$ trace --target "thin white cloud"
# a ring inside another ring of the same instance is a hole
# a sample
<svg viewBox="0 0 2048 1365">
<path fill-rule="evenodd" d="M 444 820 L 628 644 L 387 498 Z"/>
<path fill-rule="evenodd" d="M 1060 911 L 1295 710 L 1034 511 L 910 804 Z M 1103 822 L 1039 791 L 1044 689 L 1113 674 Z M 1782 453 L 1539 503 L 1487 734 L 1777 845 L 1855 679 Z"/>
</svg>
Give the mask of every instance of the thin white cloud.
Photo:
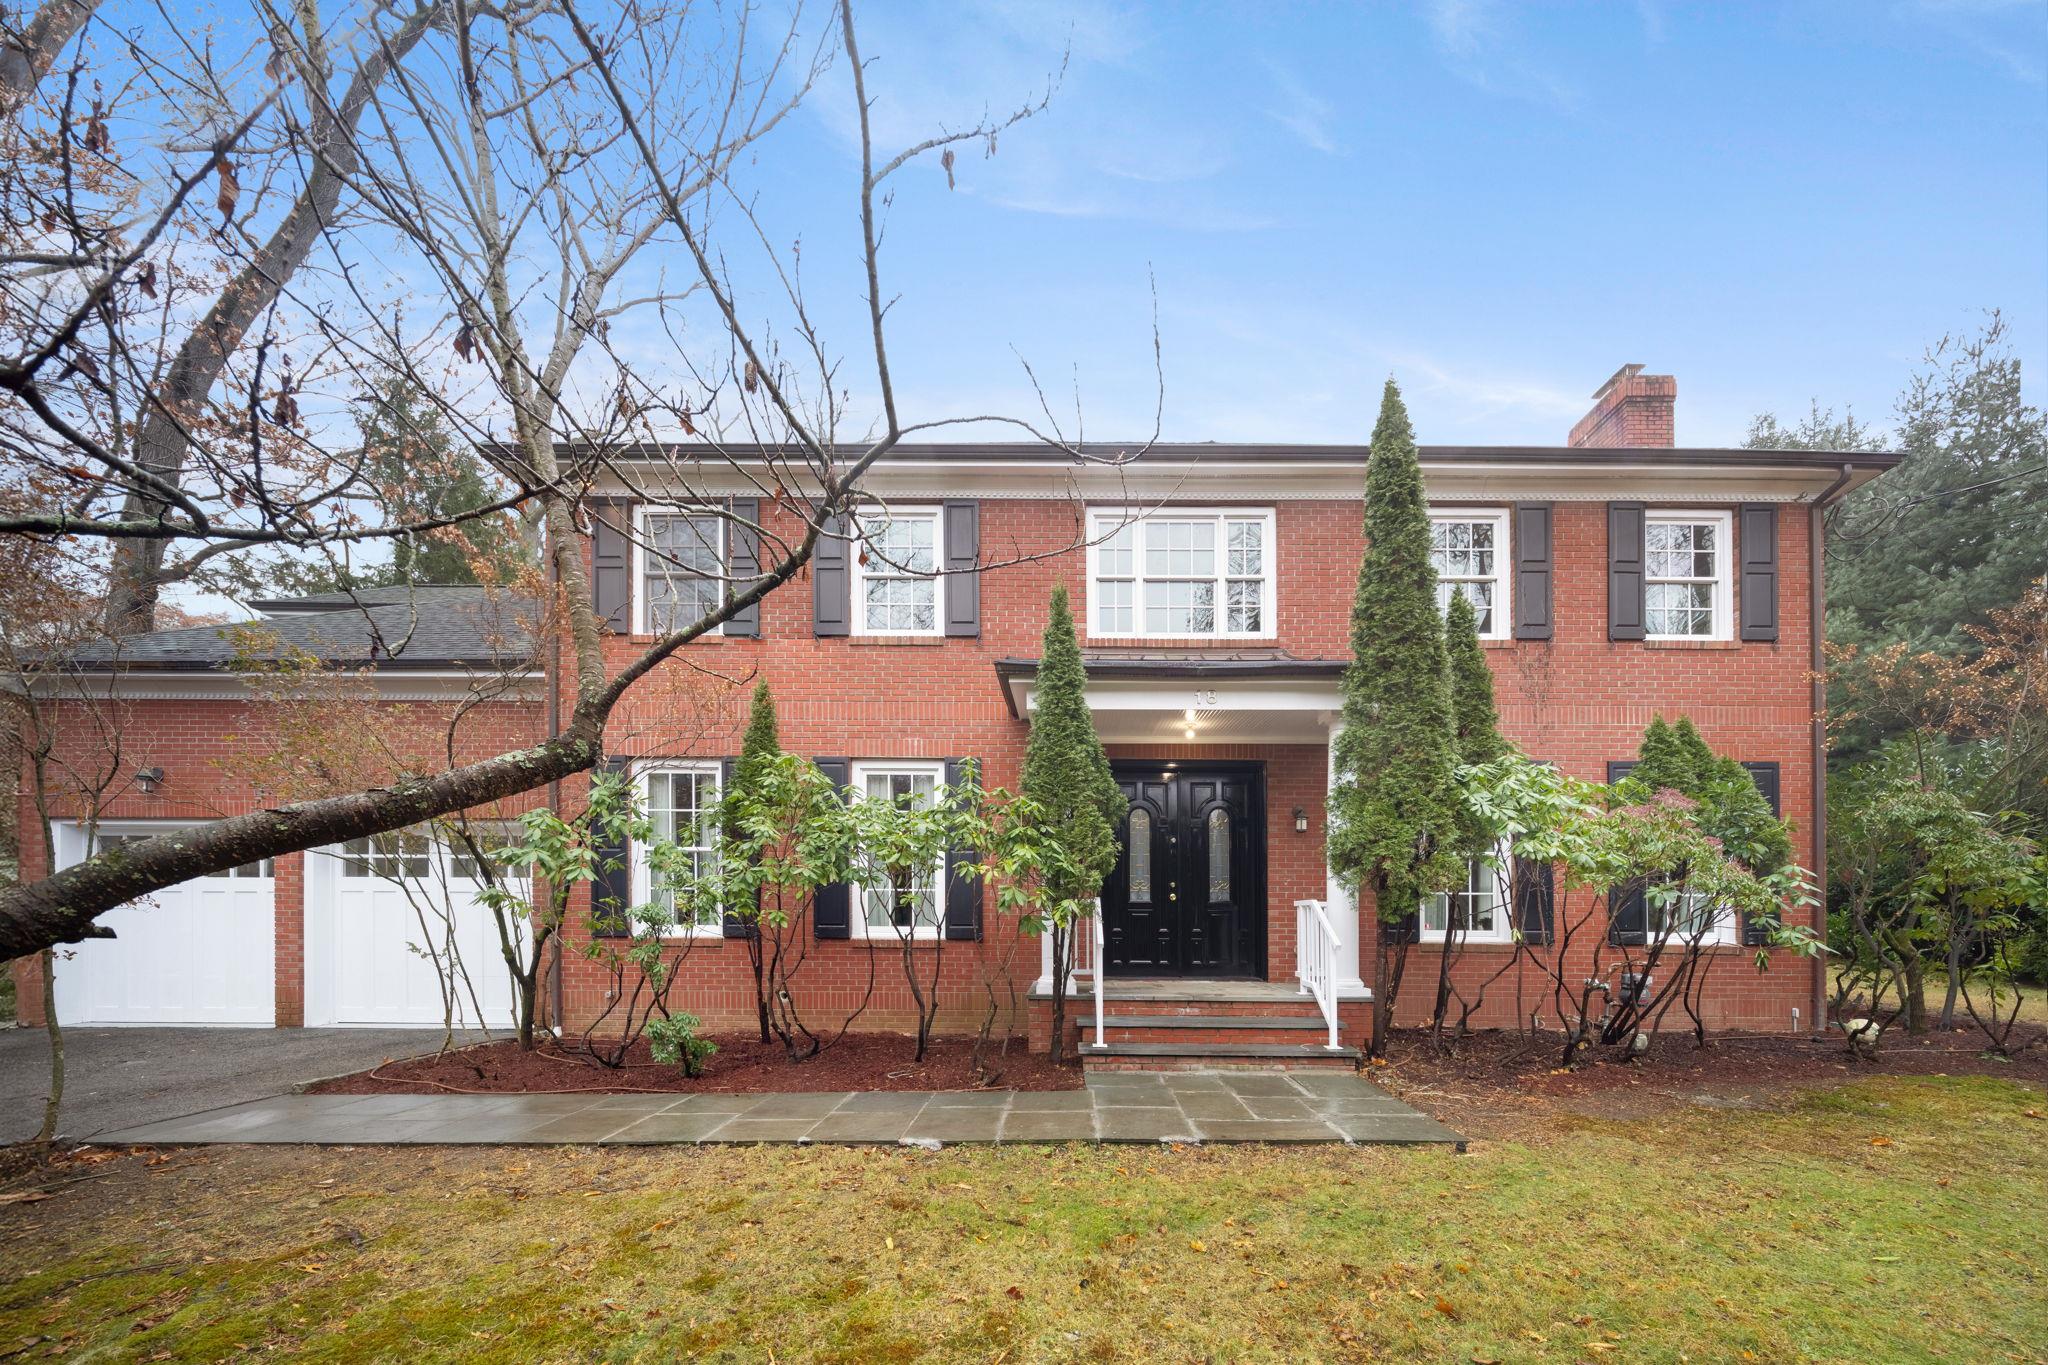
<svg viewBox="0 0 2048 1365">
<path fill-rule="evenodd" d="M 1278 103 L 1263 110 L 1267 116 L 1311 149 L 1326 155 L 1337 155 L 1341 150 L 1332 127 L 1336 114 L 1335 106 L 1329 101 L 1313 93 L 1292 73 L 1278 63 L 1269 60 L 1266 65 L 1275 85 Z"/>
<path fill-rule="evenodd" d="M 1469 84 L 1494 94 L 1533 101 L 1562 109 L 1575 108 L 1583 99 L 1575 84 L 1534 58 L 1525 39 L 1510 30 L 1505 14 L 1495 0 L 1428 0 L 1428 18 L 1431 32 L 1450 69 Z"/>
</svg>

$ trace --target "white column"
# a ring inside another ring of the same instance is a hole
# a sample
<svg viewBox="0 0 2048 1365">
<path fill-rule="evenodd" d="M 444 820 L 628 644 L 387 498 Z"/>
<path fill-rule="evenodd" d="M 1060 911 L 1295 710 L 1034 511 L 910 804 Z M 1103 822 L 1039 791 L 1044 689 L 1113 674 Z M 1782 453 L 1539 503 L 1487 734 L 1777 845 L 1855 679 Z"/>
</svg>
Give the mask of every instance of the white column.
<svg viewBox="0 0 2048 1365">
<path fill-rule="evenodd" d="M 1361 924 L 1355 900 L 1336 875 L 1326 870 L 1326 901 L 1338 941 L 1334 962 L 1337 994 L 1340 1000 L 1366 999 L 1371 995 L 1360 975 Z M 1335 789 L 1335 746 L 1342 723 L 1332 722 L 1329 732 L 1328 763 L 1329 789 Z M 1327 832 L 1329 820 L 1326 804 L 1325 827 Z"/>
</svg>

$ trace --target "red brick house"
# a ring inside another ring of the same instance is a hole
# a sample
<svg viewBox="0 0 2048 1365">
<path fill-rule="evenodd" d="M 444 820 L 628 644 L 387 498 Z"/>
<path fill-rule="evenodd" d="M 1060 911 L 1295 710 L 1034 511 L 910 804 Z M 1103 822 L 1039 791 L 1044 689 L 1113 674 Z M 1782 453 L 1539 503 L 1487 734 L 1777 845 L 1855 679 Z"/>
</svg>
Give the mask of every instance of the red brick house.
<svg viewBox="0 0 2048 1365">
<path fill-rule="evenodd" d="M 1124 857 L 1104 888 L 1101 925 L 1113 1052 L 1132 1057 L 1293 1055 L 1324 1044 L 1322 1009 L 1295 984 L 1309 958 L 1328 967 L 1347 1044 L 1362 1039 L 1373 929 L 1326 874 L 1323 803 L 1360 541 L 1364 446 L 1186 444 L 1155 447 L 1129 467 L 1078 463 L 1032 445 L 909 446 L 892 453 L 867 480 L 880 556 L 825 540 L 810 571 L 631 693 L 607 733 L 613 761 L 639 778 L 656 819 L 677 830 L 717 788 L 745 721 L 746 687 L 692 680 L 765 678 L 777 696 L 784 748 L 812 756 L 853 795 L 924 790 L 973 758 L 990 784 L 1015 785 L 1026 740 L 1040 633 L 1051 586 L 1068 585 L 1090 670 L 1090 705 L 1131 804 Z M 1621 370 L 1562 447 L 1422 447 L 1445 593 L 1463 591 L 1477 604 L 1506 732 L 1530 754 L 1597 781 L 1630 759 L 1651 717 L 1690 715 L 1713 747 L 1745 761 L 1794 825 L 1799 858 L 1819 869 L 1822 737 L 1816 722 L 1822 507 L 1896 462 L 1894 455 L 1674 448 L 1673 379 Z M 122 940 L 84 945 L 58 975 L 63 1018 L 294 1025 L 439 1021 L 440 997 L 405 951 L 409 909 L 378 871 L 436 873 L 432 849 L 398 845 L 295 856 L 168 892 L 154 911 L 120 910 Z M 542 731 L 546 693 L 537 673 L 505 664 L 531 650 L 516 606 L 467 590 L 397 591 L 367 614 L 316 599 L 267 604 L 277 631 L 340 660 L 370 660 L 384 713 L 436 733 L 479 676 L 498 689 L 468 710 L 458 746 L 480 754 Z M 270 800 L 238 756 L 288 743 L 257 696 L 218 668 L 217 630 L 145 636 L 103 666 L 122 707 L 125 762 L 158 776 L 126 787 L 107 810 L 103 838 L 259 807 Z M 593 585 L 622 663 L 657 622 L 712 589 L 687 573 L 706 554 L 743 573 L 755 551 L 722 522 L 664 502 L 656 462 L 620 461 L 592 538 Z M 899 1028 L 910 1018 L 891 907 L 843 888 L 818 898 L 803 978 L 806 1013 L 831 1026 L 866 999 L 860 1027 Z M 942 1027 L 979 1020 L 985 963 L 1042 988 L 1040 948 L 986 923 L 974 883 L 937 868 L 921 890 L 919 934 L 943 946 Z M 1710 1023 L 1777 1031 L 1818 1019 L 1818 974 L 1790 957 L 1758 975 L 1731 930 Z M 716 1027 L 749 1024 L 755 1007 L 743 944 L 710 923 L 684 933 L 677 1002 Z M 1454 909 L 1472 929 L 1458 971 L 1487 976 L 1513 948 L 1514 915 L 1479 870 Z M 609 978 L 571 952 L 557 989 L 569 1027 L 602 1010 Z M 718 495 L 773 537 L 780 516 L 738 472 Z M 1424 908 L 1410 980 L 1432 976 L 1448 900 Z M 1513 986 L 1497 987 L 1478 1023 L 1516 1022 Z M 463 922 L 465 954 L 496 976 L 482 927 Z M 618 893 L 649 896 L 644 860 L 629 855 Z M 60 830 L 60 860 L 83 853 L 81 834 Z M 1429 989 L 1410 986 L 1401 1013 L 1426 1010 Z M 41 870 L 24 805 L 28 873 Z"/>
</svg>

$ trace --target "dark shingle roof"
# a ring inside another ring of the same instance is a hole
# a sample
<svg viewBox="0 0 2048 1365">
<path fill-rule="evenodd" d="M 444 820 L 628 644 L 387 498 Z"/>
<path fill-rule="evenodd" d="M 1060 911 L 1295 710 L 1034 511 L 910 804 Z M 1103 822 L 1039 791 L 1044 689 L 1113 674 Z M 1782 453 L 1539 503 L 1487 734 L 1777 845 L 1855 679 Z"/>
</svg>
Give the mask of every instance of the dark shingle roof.
<svg viewBox="0 0 2048 1365">
<path fill-rule="evenodd" d="M 379 589 L 294 598 L 266 599 L 251 603 L 266 614 L 256 621 L 165 630 L 90 645 L 74 654 L 74 661 L 93 671 L 210 670 L 240 656 L 281 657 L 294 650 L 311 653 L 328 663 L 394 669 L 481 668 L 524 671 L 532 667 L 533 633 L 539 610 L 536 601 L 505 590 L 466 585 L 433 585 Z"/>
</svg>

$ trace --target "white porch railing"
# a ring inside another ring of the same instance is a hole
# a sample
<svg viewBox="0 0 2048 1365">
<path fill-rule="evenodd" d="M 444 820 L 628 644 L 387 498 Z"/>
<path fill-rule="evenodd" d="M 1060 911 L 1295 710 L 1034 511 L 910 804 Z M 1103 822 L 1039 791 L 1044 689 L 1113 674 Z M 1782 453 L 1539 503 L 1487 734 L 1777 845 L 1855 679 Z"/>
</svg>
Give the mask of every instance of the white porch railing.
<svg viewBox="0 0 2048 1365">
<path fill-rule="evenodd" d="M 1081 989 L 1084 980 L 1093 997 L 1095 1047 L 1105 1046 L 1106 1037 L 1104 973 L 1098 968 L 1104 957 L 1105 940 L 1099 897 L 1093 903 L 1093 913 L 1072 922 L 1067 934 L 1069 999 Z M 1053 940 L 1050 931 L 1040 934 L 1041 952 L 1041 971 L 1038 989 L 1049 992 L 1053 981 Z"/>
<path fill-rule="evenodd" d="M 1327 1025 L 1329 1050 L 1340 1048 L 1337 1001 L 1336 964 L 1339 940 L 1324 903 L 1312 898 L 1295 901 L 1297 921 L 1297 977 L 1301 992 L 1314 996 Z"/>
</svg>

